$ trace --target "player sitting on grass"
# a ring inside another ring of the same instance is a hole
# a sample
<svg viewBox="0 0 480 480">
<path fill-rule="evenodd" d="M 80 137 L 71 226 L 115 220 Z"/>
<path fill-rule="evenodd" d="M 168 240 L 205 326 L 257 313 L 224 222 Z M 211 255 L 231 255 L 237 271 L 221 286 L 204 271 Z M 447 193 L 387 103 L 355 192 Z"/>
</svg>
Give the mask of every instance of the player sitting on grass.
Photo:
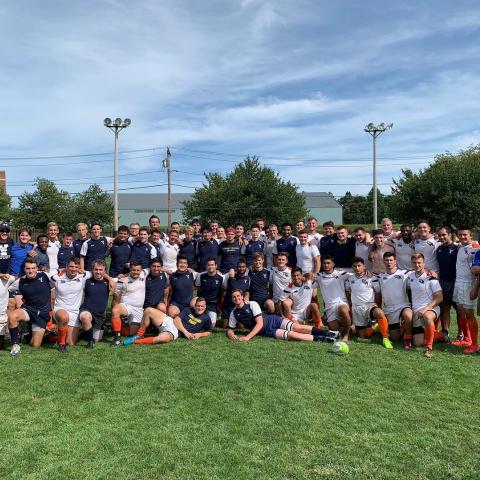
<svg viewBox="0 0 480 480">
<path fill-rule="evenodd" d="M 17 305 L 21 304 L 20 307 L 8 312 L 8 323 L 12 346 L 10 353 L 11 357 L 19 354 L 21 350 L 20 343 L 19 326 L 21 322 L 29 322 L 32 330 L 31 347 L 38 348 L 41 346 L 47 323 L 50 317 L 51 303 L 51 291 L 50 280 L 46 273 L 39 271 L 37 263 L 34 258 L 26 258 L 23 267 L 25 272 L 25 276 L 21 277 L 18 281 L 11 285 L 10 289 L 16 292 L 15 300 Z"/>
<path fill-rule="evenodd" d="M 217 263 L 215 258 L 208 258 L 206 261 L 206 271 L 198 275 L 196 279 L 196 283 L 198 295 L 206 300 L 207 304 L 207 309 L 206 313 L 210 316 L 213 328 L 215 326 L 217 319 L 217 312 L 220 307 L 224 277 L 217 272 Z"/>
<path fill-rule="evenodd" d="M 322 271 L 315 276 L 314 288 L 320 288 L 325 307 L 325 317 L 329 329 L 342 332 L 343 342 L 348 342 L 351 323 L 350 311 L 345 290 L 345 282 L 348 277 L 347 272 L 337 271 L 334 270 L 335 266 L 332 256 L 327 255 L 322 258 Z"/>
<path fill-rule="evenodd" d="M 364 260 L 359 257 L 353 257 L 352 264 L 353 273 L 349 274 L 345 283 L 345 287 L 352 310 L 352 319 L 354 328 L 358 337 L 365 338 L 372 336 L 377 329 L 381 334 L 383 338 L 383 344 L 385 348 L 392 349 L 393 347 L 389 339 L 388 321 L 383 311 L 378 305 L 381 305 L 380 288 L 378 279 L 367 275 Z M 372 326 L 372 321 L 376 321 L 375 329 Z"/>
<path fill-rule="evenodd" d="M 425 344 L 426 349 L 424 353 L 424 357 L 431 358 L 435 333 L 435 322 L 440 314 L 440 308 L 439 306 L 443 299 L 442 289 L 437 279 L 429 275 L 425 270 L 425 261 L 423 253 L 416 253 L 412 255 L 412 261 L 413 271 L 408 273 L 407 282 L 407 287 L 411 292 L 413 312 L 413 342 L 416 347 Z"/>
<path fill-rule="evenodd" d="M 260 253 L 255 253 L 253 256 L 253 267 L 249 269 L 248 274 L 250 278 L 249 299 L 255 301 L 260 305 L 261 309 L 270 313 L 274 313 L 275 307 L 273 301 L 270 297 L 271 283 L 272 274 L 271 270 L 264 268 L 264 255 Z"/>
<path fill-rule="evenodd" d="M 412 322 L 413 314 L 409 300 L 406 291 L 406 278 L 408 271 L 397 268 L 396 254 L 392 252 L 384 252 L 384 263 L 386 272 L 378 275 L 378 279 L 383 305 L 383 309 L 388 320 L 388 327 L 390 336 L 390 340 L 396 342 L 400 341 L 403 330 L 404 345 L 404 349 L 408 350 L 411 348 L 412 334 Z"/>
<path fill-rule="evenodd" d="M 246 342 L 257 336 L 261 336 L 284 340 L 311 341 L 315 341 L 333 343 L 339 336 L 338 332 L 334 332 L 330 331 L 326 328 L 319 328 L 292 322 L 286 318 L 275 315 L 262 313 L 258 303 L 251 301 L 246 301 L 243 292 L 238 289 L 232 291 L 232 300 L 235 306 L 230 315 L 227 332 L 227 337 L 231 340 L 238 340 L 242 342 Z M 242 325 L 250 332 L 243 336 L 236 336 L 235 331 L 238 324 Z"/>
<path fill-rule="evenodd" d="M 137 335 L 126 338 L 122 344 L 126 346 L 133 344 L 155 344 L 168 343 L 182 336 L 190 340 L 193 340 L 210 335 L 212 330 L 212 325 L 210 317 L 206 312 L 207 304 L 204 298 L 198 297 L 195 302 L 195 306 L 185 308 L 173 319 L 161 311 L 151 308 L 146 309 L 143 316 L 141 326 L 137 331 Z M 151 324 L 158 328 L 159 334 L 153 337 L 144 337 L 146 330 Z"/>
<path fill-rule="evenodd" d="M 292 284 L 284 290 L 288 295 L 288 299 L 283 302 L 283 307 L 286 317 L 295 322 L 303 324 L 308 320 L 313 320 L 315 327 L 321 327 L 323 326 L 318 305 L 312 302 L 312 295 L 314 291 L 312 287 L 312 279 L 305 280 L 301 268 L 295 266 L 292 270 Z"/>
</svg>

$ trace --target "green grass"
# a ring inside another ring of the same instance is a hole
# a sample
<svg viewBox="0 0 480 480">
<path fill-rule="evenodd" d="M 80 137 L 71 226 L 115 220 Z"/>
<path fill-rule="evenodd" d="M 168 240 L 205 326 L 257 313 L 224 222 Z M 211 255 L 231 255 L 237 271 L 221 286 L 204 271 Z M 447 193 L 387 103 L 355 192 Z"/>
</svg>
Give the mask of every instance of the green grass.
<svg viewBox="0 0 480 480">
<path fill-rule="evenodd" d="M 424 359 L 420 351 L 386 350 L 378 343 L 351 343 L 350 355 L 340 357 L 329 352 L 327 345 L 291 343 L 258 338 L 247 344 L 229 343 L 221 332 L 198 342 L 180 340 L 165 346 L 139 346 L 111 348 L 104 342 L 91 352 L 79 345 L 63 357 L 48 345 L 37 352 L 25 347 L 19 358 L 10 359 L 6 351 L 0 353 L 0 403 L 4 410 L 0 424 L 0 479 L 12 479 L 257 479 L 366 478 L 457 479 L 479 478 L 480 429 L 478 425 L 479 357 L 465 357 L 453 347 L 436 346 L 433 360 Z"/>
</svg>

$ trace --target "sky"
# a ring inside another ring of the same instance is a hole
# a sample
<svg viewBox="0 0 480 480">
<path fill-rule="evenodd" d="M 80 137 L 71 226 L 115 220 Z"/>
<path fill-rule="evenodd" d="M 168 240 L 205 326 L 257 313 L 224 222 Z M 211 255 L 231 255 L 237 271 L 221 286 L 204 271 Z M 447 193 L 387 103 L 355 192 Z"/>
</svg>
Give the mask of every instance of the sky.
<svg viewBox="0 0 480 480">
<path fill-rule="evenodd" d="M 166 192 L 166 173 L 161 166 L 168 145 L 171 149 L 173 192 L 193 192 L 204 180 L 203 172 L 227 173 L 249 153 L 304 191 L 328 191 L 339 197 L 347 191 L 365 195 L 372 185 L 372 138 L 362 130 L 367 123 L 393 122 L 394 126 L 378 138 L 378 187 L 386 194 L 403 168 L 422 169 L 432 162 L 436 154 L 465 148 L 480 141 L 478 108 L 480 104 L 480 10 L 476 1 L 430 1 L 376 2 L 305 0 L 212 0 L 204 2 L 181 0 L 84 0 L 80 2 L 22 0 L 0 3 L 0 124 L 0 168 L 6 169 L 8 194 L 16 197 L 25 191 L 33 191 L 35 177 L 50 178 L 61 188 L 73 193 L 83 191 L 93 182 L 110 191 L 113 187 L 113 133 L 103 126 L 104 117 L 132 118 L 131 126 L 119 133 L 119 186 L 122 192 Z"/>
</svg>

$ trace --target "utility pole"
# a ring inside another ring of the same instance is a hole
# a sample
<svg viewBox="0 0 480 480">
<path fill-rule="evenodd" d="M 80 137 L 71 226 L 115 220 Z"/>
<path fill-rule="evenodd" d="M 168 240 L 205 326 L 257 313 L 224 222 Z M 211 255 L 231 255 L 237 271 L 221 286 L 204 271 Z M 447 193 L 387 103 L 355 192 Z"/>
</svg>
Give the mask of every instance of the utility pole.
<svg viewBox="0 0 480 480">
<path fill-rule="evenodd" d="M 130 126 L 131 122 L 130 118 L 125 118 L 122 122 L 122 118 L 116 118 L 114 122 L 108 117 L 104 119 L 104 126 L 108 128 L 113 132 L 115 136 L 114 151 L 114 231 L 117 232 L 118 230 L 119 217 L 118 212 L 119 208 L 118 197 L 118 135 L 121 130 Z"/>
<path fill-rule="evenodd" d="M 387 124 L 381 123 L 378 125 L 374 125 L 373 123 L 369 123 L 364 129 L 364 131 L 372 136 L 373 144 L 373 167 L 372 171 L 373 179 L 373 221 L 374 229 L 378 229 L 378 211 L 377 194 L 376 171 L 376 139 L 384 132 L 389 129 L 393 128 L 393 123 Z"/>
<path fill-rule="evenodd" d="M 171 154 L 169 148 L 167 146 L 166 156 L 163 162 L 163 167 L 167 170 L 168 192 L 167 196 L 168 214 L 168 224 L 167 228 L 169 228 L 171 224 L 172 220 L 172 205 L 171 182 Z"/>
</svg>

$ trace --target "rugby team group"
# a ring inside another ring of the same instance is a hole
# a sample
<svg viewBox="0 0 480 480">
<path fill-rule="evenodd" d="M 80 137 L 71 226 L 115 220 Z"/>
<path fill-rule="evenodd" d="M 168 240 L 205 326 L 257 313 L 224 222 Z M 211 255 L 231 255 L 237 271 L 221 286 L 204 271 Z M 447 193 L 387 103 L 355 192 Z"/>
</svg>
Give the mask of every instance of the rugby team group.
<svg viewBox="0 0 480 480">
<path fill-rule="evenodd" d="M 60 237 L 58 225 L 52 221 L 46 226 L 47 234 L 38 236 L 33 243 L 29 229 L 20 229 L 17 243 L 11 239 L 9 223 L 0 222 L 0 348 L 4 350 L 6 339 L 11 341 L 10 356 L 19 355 L 23 343 L 39 348 L 44 341 L 57 342 L 59 352 L 65 353 L 83 337 L 89 350 L 101 341 L 106 327 L 113 332 L 112 346 L 168 343 L 180 337 L 191 340 L 209 336 L 215 326 L 224 328 L 230 341 L 248 342 L 257 335 L 286 340 L 348 343 L 351 334 L 363 339 L 377 335 L 385 348 L 392 349 L 394 343 L 403 344 L 403 348 L 424 347 L 424 355 L 431 358 L 434 342 L 452 343 L 468 355 L 479 351 L 475 305 L 480 286 L 480 247 L 473 239 L 472 228 L 443 226 L 434 231 L 425 220 L 414 226 L 404 225 L 396 232 L 390 219 L 382 219 L 381 228 L 368 233 L 362 226 L 349 233 L 345 226 L 324 222 L 321 234 L 316 218 L 301 220 L 295 224 L 269 225 L 260 217 L 248 230 L 241 223 L 225 228 L 213 219 L 205 227 L 195 220 L 181 232 L 179 223 L 171 223 L 168 233 L 161 232 L 159 217 L 151 215 L 148 228 L 135 223 L 119 227 L 114 238 L 103 236 L 101 224 L 78 224 L 76 235 L 65 231 Z M 454 311 L 457 319 L 458 335 L 452 342 L 449 336 L 450 318 Z M 111 319 L 106 325 L 109 298 L 112 294 Z"/>
</svg>

